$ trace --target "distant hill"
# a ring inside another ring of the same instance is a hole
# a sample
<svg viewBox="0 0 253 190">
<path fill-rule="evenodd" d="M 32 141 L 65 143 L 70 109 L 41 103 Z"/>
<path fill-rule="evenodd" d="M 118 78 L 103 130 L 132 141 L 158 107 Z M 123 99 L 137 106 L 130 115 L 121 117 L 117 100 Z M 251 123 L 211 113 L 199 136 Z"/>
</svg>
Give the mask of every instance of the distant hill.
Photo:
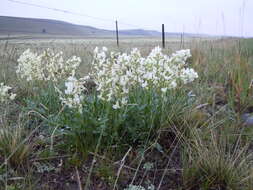
<svg viewBox="0 0 253 190">
<path fill-rule="evenodd" d="M 70 23 L 56 20 L 44 19 L 26 18 L 16 17 L 0 16 L 0 35 L 30 35 L 45 36 L 71 36 L 76 37 L 74 36 L 87 37 L 102 37 L 111 36 L 115 35 L 115 31 L 100 29 L 93 27 L 89 26 L 77 25 Z M 135 29 L 130 30 L 120 30 L 118 34 L 125 36 L 135 36 L 152 37 L 156 37 L 161 36 L 161 33 L 157 31 L 151 30 Z M 179 33 L 166 33 L 167 36 L 177 36 L 182 35 Z M 187 36 L 199 36 L 201 35 L 189 34 L 184 34 Z"/>
<path fill-rule="evenodd" d="M 111 35 L 112 33 L 111 31 L 94 28 L 95 27 L 77 25 L 66 22 L 54 20 L 44 19 L 25 18 L 13 17 L 0 16 L 0 34 L 11 34 L 9 35 L 18 34 L 30 34 L 59 35 L 80 36 L 89 36 L 94 35 L 92 36 L 101 35 L 105 36 L 107 35 Z"/>
</svg>

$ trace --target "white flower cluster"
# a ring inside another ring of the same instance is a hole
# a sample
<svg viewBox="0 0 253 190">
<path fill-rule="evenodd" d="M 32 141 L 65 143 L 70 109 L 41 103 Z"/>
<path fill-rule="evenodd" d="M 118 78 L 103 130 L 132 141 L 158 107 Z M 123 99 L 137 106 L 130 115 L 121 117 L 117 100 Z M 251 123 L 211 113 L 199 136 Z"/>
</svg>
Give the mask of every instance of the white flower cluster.
<svg viewBox="0 0 253 190">
<path fill-rule="evenodd" d="M 56 89 L 59 93 L 60 95 L 60 99 L 62 103 L 62 104 L 66 105 L 70 108 L 74 108 L 78 109 L 81 114 L 82 112 L 82 103 L 81 103 L 84 98 L 84 92 L 86 89 L 84 85 L 87 78 L 75 79 L 77 78 L 70 76 L 65 83 L 65 90 L 64 92 L 60 91 L 57 87 Z"/>
<path fill-rule="evenodd" d="M 128 102 L 128 94 L 133 88 L 140 87 L 146 89 L 156 89 L 158 92 L 165 93 L 169 90 L 191 82 L 199 76 L 193 69 L 187 67 L 186 61 L 191 55 L 189 50 L 180 50 L 170 56 L 164 55 L 159 47 L 154 48 L 146 58 L 142 57 L 138 49 L 133 49 L 130 54 L 123 53 L 123 54 L 111 52 L 110 55 L 105 47 L 100 50 L 97 47 L 94 51 L 94 61 L 93 65 L 94 69 L 92 74 L 92 77 L 97 86 L 97 91 L 99 91 L 99 98 L 106 101 L 111 101 L 115 102 L 112 108 L 117 109 L 127 104 Z"/>
<path fill-rule="evenodd" d="M 53 81 L 55 82 L 59 80 L 59 79 L 66 78 L 70 76 L 74 76 L 77 68 L 80 64 L 82 60 L 78 57 L 74 56 L 66 61 L 64 61 L 62 52 L 58 53 L 55 54 L 52 50 L 48 49 L 43 52 L 42 54 L 38 55 L 30 51 L 30 49 L 27 49 L 20 57 L 18 60 L 18 66 L 16 72 L 20 77 L 25 79 L 28 81 Z"/>
<path fill-rule="evenodd" d="M 16 96 L 17 95 L 13 93 L 9 93 L 9 90 L 13 89 L 12 88 L 8 86 L 4 85 L 4 83 L 0 83 L 0 103 L 3 103 L 8 101 L 9 100 L 14 100 Z"/>
<path fill-rule="evenodd" d="M 181 50 L 175 53 L 170 56 L 164 55 L 159 47 L 154 48 L 146 58 L 142 57 L 138 49 L 133 49 L 130 54 L 110 52 L 110 55 L 104 46 L 100 51 L 97 47 L 94 51 L 94 60 L 92 73 L 88 77 L 77 79 L 74 76 L 74 71 L 65 83 L 65 91 L 61 91 L 57 88 L 56 88 L 60 95 L 60 98 L 63 104 L 71 108 L 76 108 L 82 113 L 82 102 L 84 98 L 85 84 L 88 78 L 92 78 L 96 85 L 96 89 L 99 93 L 98 97 L 102 100 L 114 103 L 113 108 L 117 110 L 128 103 L 129 92 L 135 88 L 154 89 L 159 93 L 163 94 L 169 90 L 191 82 L 198 77 L 197 73 L 192 69 L 187 67 L 186 61 L 191 55 L 189 50 Z M 54 70 L 54 66 L 47 70 Z M 52 59 L 50 62 L 54 62 Z"/>
<path fill-rule="evenodd" d="M 26 79 L 27 81 L 38 80 L 43 80 L 44 78 L 42 70 L 43 70 L 43 67 L 41 63 L 41 57 L 34 53 L 29 50 L 31 49 L 28 49 L 19 57 L 18 62 L 18 66 L 16 72 L 16 73 L 20 75 L 20 77 Z"/>
</svg>

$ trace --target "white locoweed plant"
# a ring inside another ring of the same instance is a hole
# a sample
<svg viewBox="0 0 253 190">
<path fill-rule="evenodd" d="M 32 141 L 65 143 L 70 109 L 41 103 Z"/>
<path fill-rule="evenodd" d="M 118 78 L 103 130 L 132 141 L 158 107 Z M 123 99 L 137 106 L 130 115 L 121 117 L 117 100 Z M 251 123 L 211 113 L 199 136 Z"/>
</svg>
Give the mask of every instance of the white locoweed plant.
<svg viewBox="0 0 253 190">
<path fill-rule="evenodd" d="M 38 96 L 33 96 L 34 100 L 29 102 L 33 109 L 35 104 L 37 111 L 48 115 L 51 120 L 63 129 L 71 129 L 65 131 L 69 139 L 70 147 L 74 146 L 76 150 L 81 152 L 85 155 L 88 151 L 97 146 L 95 144 L 102 133 L 101 145 L 105 146 L 109 143 L 120 142 L 120 143 L 135 144 L 144 143 L 147 139 L 151 139 L 159 128 L 166 125 L 172 119 L 177 120 L 189 105 L 186 90 L 182 87 L 198 78 L 198 74 L 187 64 L 187 60 L 191 55 L 189 50 L 180 50 L 170 56 L 165 55 L 159 47 L 154 48 L 147 57 L 142 57 L 139 49 L 133 49 L 130 54 L 113 52 L 108 52 L 107 48 L 103 47 L 100 51 L 97 47 L 94 51 L 94 59 L 91 72 L 88 76 L 81 78 L 76 77 L 76 70 L 81 60 L 75 56 L 64 62 L 61 52 L 56 54 L 48 50 L 39 55 L 33 53 L 29 50 L 25 51 L 18 61 L 19 63 L 17 71 L 20 77 L 28 81 L 46 81 L 47 86 L 44 91 L 40 90 Z M 88 88 L 89 82 L 94 83 L 94 88 L 90 91 Z M 108 139 L 102 138 L 106 135 Z"/>
<path fill-rule="evenodd" d="M 164 55 L 159 47 L 154 48 L 146 58 L 142 57 L 138 49 L 133 49 L 130 54 L 122 53 L 123 54 L 112 52 L 109 55 L 107 48 L 103 46 L 102 51 L 95 47 L 94 54 L 93 70 L 88 77 L 77 79 L 75 76 L 76 70 L 82 60 L 75 56 L 65 62 L 63 61 L 62 52 L 56 54 L 49 50 L 44 51 L 41 55 L 37 55 L 31 52 L 29 49 L 24 52 L 18 60 L 19 63 L 17 71 L 21 78 L 25 78 L 27 81 L 36 80 L 40 80 L 57 82 L 60 79 L 67 79 L 65 86 L 68 89 L 63 92 L 56 87 L 59 93 L 62 104 L 66 105 L 71 108 L 78 108 L 79 112 L 81 112 L 81 106 L 83 98 L 82 91 L 85 90 L 84 86 L 85 82 L 88 78 L 92 78 L 96 85 L 96 89 L 98 93 L 98 98 L 104 101 L 113 103 L 113 109 L 118 109 L 129 104 L 129 92 L 137 88 L 141 88 L 147 90 L 156 90 L 161 96 L 171 89 L 179 88 L 183 85 L 191 82 L 198 78 L 198 74 L 191 68 L 188 68 L 187 59 L 191 57 L 190 50 L 180 50 L 170 56 Z"/>
<path fill-rule="evenodd" d="M 16 94 L 15 93 L 11 93 L 10 91 L 12 88 L 12 87 L 5 85 L 3 84 L 5 83 L 0 83 L 0 103 L 6 103 L 11 100 L 14 100 L 16 96 Z"/>
<path fill-rule="evenodd" d="M 18 64 L 16 72 L 21 81 L 26 81 L 23 86 L 23 89 L 27 89 L 29 93 L 25 93 L 33 95 L 29 98 L 25 97 L 25 100 L 29 108 L 30 109 L 34 109 L 34 105 L 39 105 L 36 107 L 41 107 L 36 111 L 50 113 L 59 111 L 61 108 L 61 101 L 71 107 L 73 101 L 77 102 L 77 95 L 72 96 L 69 94 L 73 99 L 72 103 L 69 99 L 64 98 L 60 92 L 60 100 L 59 97 L 59 93 L 57 93 L 59 86 L 61 86 L 62 82 L 68 79 L 75 78 L 77 68 L 78 68 L 81 62 L 81 58 L 74 56 L 70 58 L 65 60 L 62 52 L 57 53 L 50 49 L 45 49 L 42 53 L 38 54 L 34 53 L 28 48 L 18 59 Z M 73 89 L 78 89 L 77 82 L 75 82 Z M 81 104 L 81 100 L 80 98 L 78 103 Z"/>
<path fill-rule="evenodd" d="M 90 74 L 87 77 L 79 78 L 72 76 L 66 80 L 64 86 L 56 87 L 61 102 L 66 108 L 59 119 L 60 125 L 72 129 L 66 131 L 69 138 L 68 142 L 84 155 L 95 146 L 94 142 L 97 142 L 100 133 L 108 138 L 102 138 L 101 146 L 105 146 L 109 143 L 119 142 L 123 144 L 130 144 L 134 145 L 143 143 L 153 138 L 159 128 L 165 126 L 170 122 L 177 122 L 184 112 L 191 105 L 184 86 L 198 78 L 198 74 L 187 64 L 187 60 L 191 55 L 189 50 L 180 50 L 170 56 L 165 55 L 159 47 L 154 48 L 147 57 L 142 57 L 138 49 L 133 49 L 130 54 L 113 52 L 109 52 L 105 46 L 100 51 L 97 47 L 94 51 L 94 60 Z M 88 81 L 91 81 L 95 84 L 93 90 L 88 90 Z"/>
<path fill-rule="evenodd" d="M 79 112 L 82 113 L 82 102 L 84 99 L 84 91 L 88 90 L 85 87 L 86 80 L 88 79 L 87 77 L 78 79 L 72 76 L 70 76 L 65 83 L 65 88 L 64 92 L 63 92 L 56 87 L 55 88 L 58 92 L 60 96 L 60 99 L 62 103 L 70 108 L 74 108 L 78 109 Z"/>
<path fill-rule="evenodd" d="M 170 56 L 164 55 L 159 47 L 154 48 L 146 58 L 142 57 L 138 49 L 133 49 L 130 54 L 123 53 L 123 54 L 112 52 L 109 55 L 107 48 L 103 47 L 100 51 L 97 47 L 94 51 L 94 56 L 93 71 L 91 74 L 91 78 L 93 78 L 97 86 L 97 90 L 99 93 L 99 98 L 108 102 L 114 102 L 113 107 L 115 109 L 121 108 L 123 106 L 127 105 L 129 100 L 128 95 L 131 90 L 138 88 L 142 88 L 148 90 L 156 90 L 161 96 L 171 89 L 179 88 L 186 84 L 191 82 L 198 78 L 198 74 L 192 68 L 188 68 L 187 59 L 191 57 L 190 50 L 180 50 Z"/>
<path fill-rule="evenodd" d="M 82 60 L 78 57 L 74 56 L 69 59 L 65 61 L 64 61 L 62 52 L 56 53 L 49 49 L 45 50 L 41 54 L 37 55 L 37 54 L 32 52 L 30 51 L 32 50 L 28 49 L 19 57 L 18 62 L 18 66 L 16 72 L 21 79 L 24 79 L 28 81 L 50 81 L 57 82 L 60 80 L 65 79 L 71 76 L 75 76 L 76 69 L 80 65 L 81 61 Z"/>
</svg>

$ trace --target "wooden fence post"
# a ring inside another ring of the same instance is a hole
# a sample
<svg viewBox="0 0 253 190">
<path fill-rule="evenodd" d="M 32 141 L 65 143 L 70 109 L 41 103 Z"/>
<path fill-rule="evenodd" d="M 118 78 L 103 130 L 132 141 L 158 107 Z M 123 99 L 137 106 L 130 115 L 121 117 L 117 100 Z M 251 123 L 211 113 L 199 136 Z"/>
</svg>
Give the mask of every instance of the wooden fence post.
<svg viewBox="0 0 253 190">
<path fill-rule="evenodd" d="M 162 47 L 165 48 L 165 37 L 164 24 L 162 24 Z"/>
<path fill-rule="evenodd" d="M 118 34 L 119 36 L 118 29 L 118 23 L 116 19 L 116 35 L 117 45 L 119 48 L 119 37 Z"/>
</svg>

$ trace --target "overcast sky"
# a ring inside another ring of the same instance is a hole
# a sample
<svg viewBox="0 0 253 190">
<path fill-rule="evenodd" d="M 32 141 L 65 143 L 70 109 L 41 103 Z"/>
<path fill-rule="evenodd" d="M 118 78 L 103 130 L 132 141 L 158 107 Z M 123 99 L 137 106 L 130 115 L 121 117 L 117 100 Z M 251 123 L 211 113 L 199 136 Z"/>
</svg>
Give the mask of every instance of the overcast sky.
<svg viewBox="0 0 253 190">
<path fill-rule="evenodd" d="M 141 28 L 146 29 L 161 30 L 161 23 L 164 23 L 166 32 L 182 32 L 201 33 L 223 35 L 249 36 L 253 36 L 253 0 L 24 0 L 16 1 L 30 3 L 53 8 L 61 9 L 83 14 L 83 16 L 79 15 L 74 15 L 37 7 L 16 3 L 9 0 L 1 0 L 0 11 L 0 15 L 5 16 L 15 16 L 22 17 L 43 18 L 61 20 L 77 24 L 86 25 L 107 29 L 114 29 L 115 25 L 114 20 L 118 20 L 120 29 Z"/>
</svg>

